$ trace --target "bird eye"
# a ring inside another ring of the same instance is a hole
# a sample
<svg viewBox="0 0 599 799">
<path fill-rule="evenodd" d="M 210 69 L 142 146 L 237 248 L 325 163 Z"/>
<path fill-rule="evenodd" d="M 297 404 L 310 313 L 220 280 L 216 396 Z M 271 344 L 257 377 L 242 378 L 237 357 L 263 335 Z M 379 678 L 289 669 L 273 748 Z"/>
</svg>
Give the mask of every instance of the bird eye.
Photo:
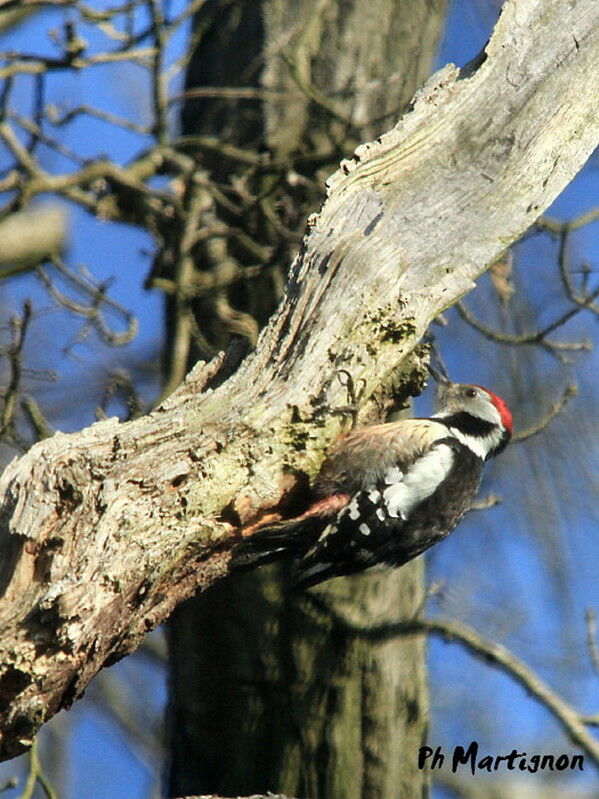
<svg viewBox="0 0 599 799">
<path fill-rule="evenodd" d="M 475 398 L 477 396 L 477 392 L 476 389 L 472 388 L 468 388 L 465 393 L 467 397 L 471 398 Z"/>
</svg>

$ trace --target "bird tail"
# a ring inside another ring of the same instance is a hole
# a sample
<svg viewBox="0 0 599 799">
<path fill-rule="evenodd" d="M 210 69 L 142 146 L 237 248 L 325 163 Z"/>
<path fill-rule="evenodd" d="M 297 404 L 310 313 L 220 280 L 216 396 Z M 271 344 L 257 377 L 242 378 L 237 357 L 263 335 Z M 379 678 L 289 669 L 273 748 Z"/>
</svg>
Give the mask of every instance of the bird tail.
<svg viewBox="0 0 599 799">
<path fill-rule="evenodd" d="M 339 571 L 334 564 L 327 563 L 317 564 L 312 564 L 299 562 L 297 566 L 295 577 L 291 589 L 294 593 L 303 591 L 320 583 L 344 573 Z"/>
<path fill-rule="evenodd" d="M 298 558 L 305 554 L 318 537 L 318 528 L 304 520 L 290 520 L 271 524 L 240 540 L 233 546 L 231 564 L 233 570 L 244 570 L 281 560 Z"/>
</svg>

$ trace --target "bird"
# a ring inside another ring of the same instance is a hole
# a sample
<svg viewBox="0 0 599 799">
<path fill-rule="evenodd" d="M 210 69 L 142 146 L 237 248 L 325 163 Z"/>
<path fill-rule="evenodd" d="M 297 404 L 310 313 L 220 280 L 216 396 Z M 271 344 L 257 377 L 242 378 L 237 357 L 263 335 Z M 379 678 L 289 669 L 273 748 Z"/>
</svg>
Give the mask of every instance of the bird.
<svg viewBox="0 0 599 799">
<path fill-rule="evenodd" d="M 438 386 L 437 411 L 430 417 L 407 419 L 370 426 L 344 434 L 330 447 L 314 483 L 311 504 L 301 516 L 269 524 L 242 538 L 232 548 L 231 570 L 244 570 L 282 559 L 294 559 L 296 572 L 295 589 L 306 589 L 332 578 L 374 569 L 399 567 L 415 558 L 448 536 L 470 508 L 480 485 L 485 462 L 502 452 L 511 439 L 513 430 L 512 415 L 505 401 L 488 389 L 476 384 L 446 382 Z"/>
</svg>

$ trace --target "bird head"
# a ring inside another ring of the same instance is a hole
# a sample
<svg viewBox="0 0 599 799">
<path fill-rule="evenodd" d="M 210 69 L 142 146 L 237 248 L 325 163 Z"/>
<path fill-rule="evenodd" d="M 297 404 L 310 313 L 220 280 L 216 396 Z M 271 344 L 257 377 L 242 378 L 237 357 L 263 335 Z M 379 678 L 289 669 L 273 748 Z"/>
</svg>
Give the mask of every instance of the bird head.
<svg viewBox="0 0 599 799">
<path fill-rule="evenodd" d="M 478 448 L 486 459 L 497 454 L 506 446 L 512 435 L 513 430 L 512 415 L 504 400 L 486 388 L 475 384 L 464 384 L 448 382 L 438 385 L 437 400 L 438 410 L 434 417 L 443 419 L 445 423 L 457 429 L 473 443 L 480 443 Z"/>
</svg>

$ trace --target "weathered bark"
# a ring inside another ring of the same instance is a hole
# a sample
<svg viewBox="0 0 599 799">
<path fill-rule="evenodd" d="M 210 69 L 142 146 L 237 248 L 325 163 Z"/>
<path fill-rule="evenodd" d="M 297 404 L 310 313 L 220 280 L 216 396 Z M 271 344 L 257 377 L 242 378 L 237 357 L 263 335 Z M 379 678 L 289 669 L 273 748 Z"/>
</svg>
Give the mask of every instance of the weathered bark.
<svg viewBox="0 0 599 799">
<path fill-rule="evenodd" d="M 418 769 L 415 755 L 426 734 L 428 715 L 424 638 L 400 637 L 382 646 L 341 629 L 337 619 L 351 602 L 365 626 L 373 619 L 412 617 L 424 600 L 423 565 L 420 561 L 392 574 L 365 575 L 318 587 L 319 611 L 303 597 L 285 593 L 287 569 L 264 569 L 220 585 L 181 605 L 169 620 L 170 679 L 169 683 L 170 793 L 176 795 L 204 790 L 236 795 L 269 789 L 317 799 L 399 799 L 422 795 L 429 776 Z M 298 218 L 320 206 L 324 185 L 315 179 L 324 160 L 351 154 L 360 137 L 374 138 L 404 109 L 430 72 L 445 14 L 445 0 L 359 0 L 349 4 L 341 0 L 252 0 L 241 15 L 221 4 L 222 15 L 212 18 L 215 4 L 202 7 L 195 23 L 203 31 L 190 70 L 188 85 L 224 85 L 231 74 L 266 90 L 260 99 L 193 103 L 183 116 L 183 134 L 209 134 L 250 148 L 258 137 L 278 161 L 297 159 L 308 190 L 294 196 Z M 231 305 L 247 307 L 258 320 L 272 315 L 278 300 L 266 275 L 252 283 L 249 301 L 230 292 Z M 230 182 L 237 164 L 214 164 L 221 181 Z M 210 327 L 208 301 L 195 317 L 202 330 Z M 272 175 L 265 175 L 258 194 L 277 187 Z M 270 239 L 280 256 L 279 234 L 275 228 Z M 247 28 L 253 31 L 252 48 L 247 47 Z"/>
<path fill-rule="evenodd" d="M 380 141 L 364 146 L 329 182 L 330 195 L 290 273 L 284 299 L 253 353 L 224 385 L 211 391 L 209 381 L 219 364 L 198 366 L 177 393 L 148 417 L 124 425 L 108 419 L 74 435 L 56 434 L 7 468 L 1 480 L 2 628 L 0 643 L 3 756 L 12 756 L 27 746 L 39 725 L 80 695 L 97 669 L 132 650 L 150 628 L 161 622 L 181 599 L 221 578 L 226 570 L 227 551 L 212 553 L 210 545 L 230 541 L 229 530 L 217 517 L 227 508 L 242 520 L 279 501 L 300 473 L 312 476 L 340 422 L 323 411 L 343 399 L 333 371 L 343 365 L 364 381 L 369 395 L 411 354 L 431 319 L 469 289 L 485 267 L 545 209 L 586 161 L 596 144 L 596 80 L 599 73 L 599 5 L 593 0 L 565 3 L 542 0 L 509 0 L 479 66 L 462 72 L 448 66 L 428 82 L 411 111 Z"/>
</svg>

